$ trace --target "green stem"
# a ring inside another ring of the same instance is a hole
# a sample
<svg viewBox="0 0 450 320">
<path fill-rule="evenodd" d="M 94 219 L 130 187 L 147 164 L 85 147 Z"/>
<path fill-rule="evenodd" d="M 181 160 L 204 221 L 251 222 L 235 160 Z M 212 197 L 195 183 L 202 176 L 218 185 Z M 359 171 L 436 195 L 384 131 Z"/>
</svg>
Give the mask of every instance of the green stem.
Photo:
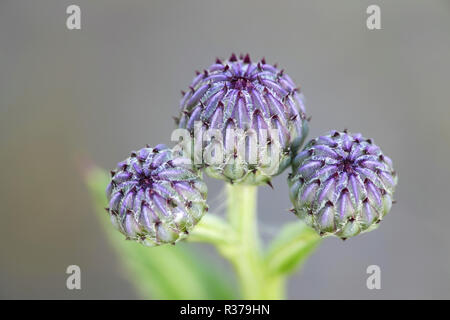
<svg viewBox="0 0 450 320">
<path fill-rule="evenodd" d="M 257 223 L 257 186 L 226 184 L 227 196 L 227 213 L 226 220 L 218 216 L 208 215 L 203 218 L 195 228 L 188 239 L 190 241 L 205 242 L 213 244 L 224 257 L 229 260 L 235 269 L 243 299 L 285 299 L 286 278 L 303 264 L 320 242 L 320 238 L 314 230 L 308 227 L 303 223 L 298 221 L 284 225 L 266 250 L 262 250 Z"/>
<path fill-rule="evenodd" d="M 236 270 L 239 282 L 244 299 L 280 299 L 284 298 L 284 277 L 278 275 L 268 274 L 260 242 L 257 223 L 257 187 L 245 185 L 235 185 L 227 184 L 228 204 L 227 213 L 228 220 L 236 235 L 236 243 L 232 248 L 228 247 L 224 254 L 230 259 Z"/>
</svg>

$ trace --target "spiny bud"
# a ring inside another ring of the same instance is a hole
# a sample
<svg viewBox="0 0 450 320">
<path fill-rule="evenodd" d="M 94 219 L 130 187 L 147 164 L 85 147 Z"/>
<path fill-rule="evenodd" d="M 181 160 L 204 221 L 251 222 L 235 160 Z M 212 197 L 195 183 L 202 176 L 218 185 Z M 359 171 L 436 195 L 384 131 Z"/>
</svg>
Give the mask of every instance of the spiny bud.
<svg viewBox="0 0 450 320">
<path fill-rule="evenodd" d="M 292 164 L 293 172 L 288 179 L 290 187 L 290 197 L 293 204 L 295 214 L 322 235 L 335 235 L 343 239 L 375 229 L 383 218 L 391 209 L 395 187 L 397 183 L 397 176 L 393 168 L 391 159 L 384 155 L 379 147 L 374 144 L 372 140 L 363 138 L 361 134 L 333 131 L 327 135 L 311 140 L 294 159 Z"/>
<path fill-rule="evenodd" d="M 112 177 L 106 191 L 109 204 L 108 212 L 114 226 L 128 238 L 149 246 L 152 246 L 176 242 L 186 237 L 190 231 L 202 217 L 207 209 L 206 201 L 207 189 L 198 172 L 194 170 L 190 159 L 178 157 L 164 145 L 159 145 L 154 148 L 146 147 L 136 152 L 132 152 L 130 157 L 117 165 L 117 170 L 111 172 Z"/>
<path fill-rule="evenodd" d="M 191 85 L 184 95 L 180 103 L 180 115 L 177 119 L 177 125 L 181 128 L 188 129 L 193 136 L 195 123 L 200 121 L 203 130 L 219 130 L 223 141 L 222 147 L 231 141 L 232 146 L 228 148 L 229 152 L 224 151 L 224 161 L 215 164 L 207 163 L 205 171 L 210 176 L 235 183 L 260 184 L 269 182 L 272 176 L 280 173 L 290 164 L 292 152 L 298 149 L 302 144 L 308 132 L 307 120 L 302 95 L 291 79 L 284 71 L 266 63 L 264 58 L 258 62 L 252 62 L 248 54 L 237 57 L 233 54 L 228 60 L 223 62 L 219 59 L 204 72 L 198 72 Z M 240 138 L 230 140 L 228 132 L 244 132 Z M 202 143 L 202 150 L 206 150 L 214 143 L 210 140 Z M 245 156 L 238 152 L 240 141 L 245 145 Z M 265 151 L 271 154 L 271 164 L 263 160 Z M 255 149 L 257 161 L 251 162 L 248 156 Z M 247 134 L 254 136 L 256 140 L 246 139 Z M 276 161 L 276 169 L 272 169 Z"/>
</svg>

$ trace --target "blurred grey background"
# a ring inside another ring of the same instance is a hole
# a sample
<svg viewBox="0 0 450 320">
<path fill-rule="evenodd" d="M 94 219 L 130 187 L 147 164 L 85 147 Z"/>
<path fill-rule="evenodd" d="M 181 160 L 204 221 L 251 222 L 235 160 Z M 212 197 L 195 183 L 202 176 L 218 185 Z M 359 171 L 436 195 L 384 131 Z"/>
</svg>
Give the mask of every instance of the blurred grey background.
<svg viewBox="0 0 450 320">
<path fill-rule="evenodd" d="M 109 170 L 132 150 L 147 144 L 168 143 L 173 124 L 171 117 L 177 113 L 181 89 L 186 89 L 196 70 L 209 66 L 216 56 L 226 58 L 232 52 L 249 52 L 255 60 L 265 56 L 269 63 L 278 62 L 303 89 L 308 114 L 312 116 L 310 139 L 329 130 L 347 128 L 373 138 L 393 160 L 399 175 L 397 203 L 378 230 L 344 242 L 332 238 L 326 239 L 300 272 L 289 283 L 289 297 L 297 299 L 322 298 L 406 298 L 450 298 L 450 216 L 449 212 L 450 100 L 450 1 L 443 1 L 221 1 L 81 1 L 2 1 L 0 5 L 0 168 L 1 175 L 0 298 L 137 298 L 136 294 L 122 273 L 118 258 L 107 242 L 94 215 L 89 196 L 77 166 L 77 159 L 88 159 Z M 295 218 L 286 211 L 290 208 L 285 174 L 274 180 L 275 191 L 265 186 L 259 196 L 260 219 L 266 238 L 278 226 Z M 67 265 L 78 264 L 82 271 L 82 291 L 68 291 L 65 286 Z M 366 7 L 377 3 L 381 8 L 382 30 L 370 31 L 366 28 Z M 366 267 L 372 264 L 380 265 L 382 273 L 382 290 L 366 289 Z M 80 5 L 82 30 L 66 29 L 66 7 L 71 4 Z M 209 180 L 212 198 L 221 188 L 223 183 Z"/>
</svg>

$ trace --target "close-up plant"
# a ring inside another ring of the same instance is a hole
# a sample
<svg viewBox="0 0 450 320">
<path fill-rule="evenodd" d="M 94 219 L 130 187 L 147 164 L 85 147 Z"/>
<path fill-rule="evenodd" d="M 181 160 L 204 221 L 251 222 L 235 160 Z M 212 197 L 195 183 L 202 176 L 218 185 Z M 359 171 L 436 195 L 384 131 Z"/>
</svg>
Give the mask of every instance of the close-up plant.
<svg viewBox="0 0 450 320">
<path fill-rule="evenodd" d="M 220 272 L 213 272 L 203 280 L 204 293 L 207 298 L 286 299 L 286 283 L 289 276 L 300 268 L 325 236 L 337 236 L 343 240 L 375 229 L 391 208 L 397 179 L 392 162 L 371 139 L 346 131 L 335 131 L 311 140 L 301 149 L 308 132 L 308 123 L 302 94 L 288 75 L 265 61 L 252 62 L 248 54 L 237 57 L 234 53 L 227 61 L 218 60 L 207 70 L 197 74 L 180 103 L 180 116 L 176 118 L 176 124 L 187 131 L 183 142 L 190 152 L 186 154 L 182 148 L 169 149 L 166 145 L 148 146 L 132 153 L 127 159 L 118 163 L 110 178 L 99 168 L 86 171 L 86 179 L 101 217 L 104 221 L 104 206 L 113 226 L 125 236 L 120 238 L 109 230 L 112 226 L 103 225 L 128 266 L 129 271 L 142 291 L 152 297 L 193 299 L 202 297 L 200 293 L 180 284 L 172 287 L 173 275 L 187 272 L 193 260 L 185 247 L 178 249 L 180 240 L 212 244 L 219 254 L 231 264 L 239 288 L 229 288 Z M 288 181 L 292 205 L 293 221 L 284 225 L 268 244 L 263 246 L 258 228 L 257 190 L 266 184 L 273 188 L 272 179 L 285 170 L 290 170 Z M 203 171 L 213 178 L 225 180 L 226 215 L 208 212 L 207 187 L 202 177 Z M 178 261 L 167 260 L 167 266 L 158 255 L 167 255 Z M 172 244 L 178 248 L 159 249 L 142 247 L 166 246 Z M 209 130 L 214 130 L 207 139 L 203 139 Z M 215 157 L 215 162 L 206 157 L 206 153 Z M 139 242 L 124 245 L 125 240 Z M 193 287 L 203 287 L 199 282 Z"/>
<path fill-rule="evenodd" d="M 450 117 L 448 86 L 450 82 L 450 7 L 447 0 L 349 1 L 315 0 L 185 0 L 95 0 L 59 1 L 49 0 L 1 0 L 0 5 L 0 166 L 1 170 L 0 299 L 53 300 L 139 300 L 121 308 L 106 301 L 101 309 L 130 314 L 130 310 L 151 310 L 150 315 L 162 313 L 166 318 L 279 318 L 284 311 L 296 315 L 305 300 L 351 300 L 450 299 L 450 242 L 448 204 Z"/>
</svg>

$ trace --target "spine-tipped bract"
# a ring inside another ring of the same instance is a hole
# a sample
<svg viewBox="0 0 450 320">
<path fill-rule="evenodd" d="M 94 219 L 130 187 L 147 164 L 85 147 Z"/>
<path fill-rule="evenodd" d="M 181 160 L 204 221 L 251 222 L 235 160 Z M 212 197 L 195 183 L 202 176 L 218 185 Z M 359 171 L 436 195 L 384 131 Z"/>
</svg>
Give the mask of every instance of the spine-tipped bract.
<svg viewBox="0 0 450 320">
<path fill-rule="evenodd" d="M 183 93 L 183 97 L 180 103 L 180 116 L 176 119 L 179 127 L 187 129 L 194 135 L 195 122 L 199 123 L 202 130 L 218 130 L 222 135 L 222 144 L 224 151 L 223 161 L 219 163 L 203 163 L 206 171 L 210 176 L 236 183 L 258 184 L 270 182 L 271 177 L 283 171 L 290 163 L 292 152 L 298 149 L 306 137 L 308 129 L 303 99 L 299 89 L 285 72 L 272 65 L 266 63 L 265 58 L 258 62 L 252 62 L 248 54 L 238 57 L 233 54 L 226 62 L 219 59 L 205 71 L 198 72 L 187 92 Z M 255 140 L 242 138 L 246 156 L 241 153 L 237 152 L 239 139 L 228 139 L 233 129 L 235 133 L 241 130 L 257 137 Z M 270 161 L 263 161 L 265 148 L 269 149 Z M 202 145 L 201 150 L 208 150 L 212 140 L 208 140 Z M 251 161 L 249 155 L 255 149 L 257 161 Z M 227 142 L 232 141 L 233 146 L 225 151 Z"/>
<path fill-rule="evenodd" d="M 365 139 L 361 134 L 333 131 L 326 135 L 311 140 L 293 160 L 293 173 L 289 175 L 290 197 L 294 207 L 293 212 L 309 225 L 316 229 L 322 235 L 335 235 L 343 239 L 354 236 L 360 233 L 373 230 L 390 210 L 393 202 L 393 195 L 397 181 L 397 176 L 390 159 L 382 153 L 381 149 L 373 143 L 371 139 Z"/>
<path fill-rule="evenodd" d="M 132 152 L 130 157 L 118 164 L 117 169 L 111 172 L 112 177 L 106 191 L 109 202 L 108 212 L 114 226 L 129 239 L 137 241 L 149 246 L 153 246 L 168 243 L 174 243 L 181 239 L 185 238 L 207 210 L 206 198 L 207 194 L 207 188 L 200 175 L 193 167 L 190 159 L 179 157 L 163 145 L 159 145 L 154 148 L 146 147 L 136 152 Z"/>
</svg>

